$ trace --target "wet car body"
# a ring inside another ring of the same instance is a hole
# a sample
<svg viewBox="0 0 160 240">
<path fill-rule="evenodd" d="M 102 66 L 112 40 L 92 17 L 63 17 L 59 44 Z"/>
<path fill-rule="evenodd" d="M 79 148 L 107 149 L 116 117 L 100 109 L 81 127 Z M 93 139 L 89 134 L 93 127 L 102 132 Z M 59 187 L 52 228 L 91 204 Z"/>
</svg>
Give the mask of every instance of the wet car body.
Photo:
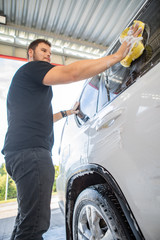
<svg viewBox="0 0 160 240">
<path fill-rule="evenodd" d="M 160 216 L 160 174 L 159 176 L 160 163 L 159 159 L 160 153 L 159 141 L 160 131 L 160 65 L 159 61 L 160 57 L 160 13 L 160 6 L 159 1 L 147 1 L 139 12 L 131 22 L 136 19 L 146 23 L 146 36 L 144 40 L 145 50 L 142 56 L 133 62 L 130 68 L 125 68 L 119 63 L 103 73 L 99 75 L 87 80 L 85 84 L 79 99 L 80 103 L 80 115 L 67 118 L 63 130 L 60 148 L 60 174 L 57 180 L 57 187 L 59 198 L 59 204 L 66 217 L 66 225 L 67 239 L 91 239 L 92 236 L 96 239 L 136 239 L 159 240 L 160 236 L 159 220 Z M 112 54 L 119 46 L 119 42 L 115 41 L 107 53 Z M 94 224 L 89 219 L 94 218 Z M 92 226 L 96 223 L 97 228 Z"/>
</svg>

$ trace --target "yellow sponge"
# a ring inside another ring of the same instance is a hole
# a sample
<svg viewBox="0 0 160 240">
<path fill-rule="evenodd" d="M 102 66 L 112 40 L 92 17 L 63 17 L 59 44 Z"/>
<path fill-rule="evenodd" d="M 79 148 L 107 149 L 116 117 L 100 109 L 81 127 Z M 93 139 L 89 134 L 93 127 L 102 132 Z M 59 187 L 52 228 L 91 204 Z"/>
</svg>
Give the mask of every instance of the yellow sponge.
<svg viewBox="0 0 160 240">
<path fill-rule="evenodd" d="M 144 50 L 144 46 L 141 40 L 139 40 L 137 44 L 137 42 L 134 42 L 132 47 L 128 55 L 120 62 L 124 67 L 128 67 L 130 66 L 132 61 L 133 61 L 142 55 L 142 54 Z M 142 37 L 145 25 L 143 22 L 136 20 L 135 20 L 133 25 L 134 27 L 137 23 L 139 24 L 139 28 L 142 28 L 142 32 L 138 35 L 138 39 L 140 37 Z M 125 29 L 120 36 L 121 43 L 123 41 L 126 36 L 127 39 L 128 35 L 128 31 L 130 30 L 130 27 L 129 27 Z"/>
</svg>

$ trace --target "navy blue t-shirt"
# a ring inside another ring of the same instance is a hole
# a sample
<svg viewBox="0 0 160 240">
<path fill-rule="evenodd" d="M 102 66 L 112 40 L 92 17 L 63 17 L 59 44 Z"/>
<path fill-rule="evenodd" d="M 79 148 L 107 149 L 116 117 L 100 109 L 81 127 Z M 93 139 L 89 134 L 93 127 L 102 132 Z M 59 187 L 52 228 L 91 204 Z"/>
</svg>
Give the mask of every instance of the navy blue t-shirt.
<svg viewBox="0 0 160 240">
<path fill-rule="evenodd" d="M 2 153 L 9 151 L 15 151 L 28 148 L 38 147 L 42 147 L 51 151 L 53 144 L 54 140 L 53 131 L 53 115 L 51 102 L 52 98 L 52 88 L 49 86 L 45 86 L 42 82 L 44 77 L 49 70 L 55 66 L 43 61 L 32 61 L 22 66 L 15 74 L 12 80 L 9 90 L 7 98 L 7 107 L 8 129 L 6 134 L 4 146 L 2 150 Z"/>
</svg>

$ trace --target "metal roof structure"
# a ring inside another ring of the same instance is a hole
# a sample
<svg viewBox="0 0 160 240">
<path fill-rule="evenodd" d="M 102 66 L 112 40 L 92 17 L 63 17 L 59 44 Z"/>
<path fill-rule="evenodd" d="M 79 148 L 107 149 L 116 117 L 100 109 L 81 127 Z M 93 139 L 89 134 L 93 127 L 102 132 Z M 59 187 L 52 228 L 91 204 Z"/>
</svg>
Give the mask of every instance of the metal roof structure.
<svg viewBox="0 0 160 240">
<path fill-rule="evenodd" d="M 0 42 L 10 45 L 25 47 L 33 40 L 37 38 L 44 38 L 49 40 L 52 45 L 52 51 L 61 55 L 71 56 L 75 55 L 84 58 L 92 57 L 92 58 L 103 55 L 105 50 L 122 31 L 126 26 L 126 24 L 134 15 L 146 1 L 144 0 L 0 0 L 0 15 L 6 15 L 7 19 L 7 25 L 0 24 Z"/>
</svg>

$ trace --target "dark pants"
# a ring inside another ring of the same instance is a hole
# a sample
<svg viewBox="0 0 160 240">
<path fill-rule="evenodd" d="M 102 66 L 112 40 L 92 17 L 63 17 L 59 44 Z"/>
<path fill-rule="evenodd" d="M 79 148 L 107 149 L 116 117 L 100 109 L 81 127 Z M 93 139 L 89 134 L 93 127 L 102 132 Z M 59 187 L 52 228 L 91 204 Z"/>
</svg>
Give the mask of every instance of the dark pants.
<svg viewBox="0 0 160 240">
<path fill-rule="evenodd" d="M 43 239 L 42 235 L 48 230 L 50 223 L 50 205 L 51 195 L 54 179 L 54 167 L 52 162 L 51 153 L 45 149 L 41 148 L 34 148 L 13 152 L 9 152 L 5 153 L 6 168 L 8 173 L 13 179 L 16 183 L 17 189 L 18 213 L 16 218 L 15 225 L 11 238 L 11 240 L 41 240 Z"/>
</svg>

